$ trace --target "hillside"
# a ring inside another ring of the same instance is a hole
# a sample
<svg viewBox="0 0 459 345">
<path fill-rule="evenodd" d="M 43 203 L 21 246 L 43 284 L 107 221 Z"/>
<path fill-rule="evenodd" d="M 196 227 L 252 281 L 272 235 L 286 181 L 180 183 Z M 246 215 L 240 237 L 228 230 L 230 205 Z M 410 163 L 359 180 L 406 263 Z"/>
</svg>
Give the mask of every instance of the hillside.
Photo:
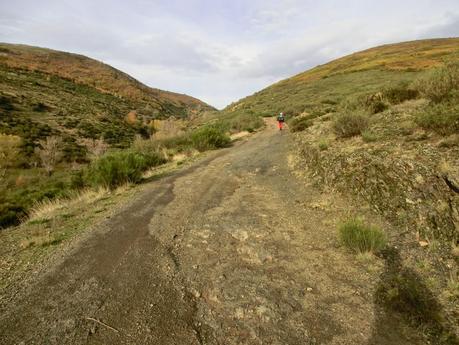
<svg viewBox="0 0 459 345">
<path fill-rule="evenodd" d="M 390 249 L 380 254 L 380 258 L 386 261 L 385 273 L 381 275 L 381 286 L 375 294 L 375 304 L 407 325 L 413 326 L 433 344 L 456 344 L 458 339 L 445 335 L 446 324 L 455 325 L 452 332 L 457 334 L 457 304 L 459 297 L 459 38 L 450 38 L 409 42 L 387 45 L 356 53 L 317 67 L 275 84 L 227 107 L 223 112 L 224 116 L 246 113 L 256 116 L 272 116 L 281 111 L 286 113 L 290 130 L 295 142 L 290 163 L 294 170 L 305 179 L 306 184 L 313 184 L 325 193 L 332 191 L 354 199 L 386 219 L 394 228 L 387 228 Z M 359 218 L 363 215 L 357 208 L 347 207 L 348 215 Z M 435 307 L 425 307 L 434 302 Z"/>
<path fill-rule="evenodd" d="M 68 194 L 81 187 L 82 170 L 93 160 L 109 149 L 112 151 L 129 148 L 137 136 L 147 139 L 159 128 L 161 119 L 181 119 L 179 127 L 214 108 L 192 97 L 147 87 L 128 75 L 98 61 L 79 55 L 22 45 L 0 44 L 0 228 L 19 223 L 36 202 Z M 55 147 L 55 151 L 44 149 L 46 145 Z M 46 160 L 53 163 L 46 172 Z"/>
<path fill-rule="evenodd" d="M 446 61 L 459 59 L 459 38 L 452 38 L 448 39 L 439 39 L 415 41 L 381 46 L 352 54 L 330 62 L 274 84 L 252 95 L 235 102 L 224 109 L 224 113 L 248 112 L 264 116 L 270 116 L 282 111 L 290 115 L 296 115 L 304 111 L 324 113 L 335 110 L 337 104 L 349 96 L 379 91 L 383 87 L 399 83 L 410 82 L 415 79 L 425 70 L 442 65 Z"/>
<path fill-rule="evenodd" d="M 192 97 L 148 87 L 126 74 L 112 67 L 81 55 L 22 45 L 0 44 L 0 109 L 2 116 L 0 123 L 0 133 L 16 134 L 31 142 L 30 147 L 38 139 L 52 133 L 67 138 L 68 142 L 83 138 L 103 138 L 112 145 L 125 146 L 131 141 L 135 133 L 147 135 L 149 122 L 153 119 L 170 117 L 185 118 L 196 115 L 203 111 L 214 109 L 206 104 Z"/>
</svg>

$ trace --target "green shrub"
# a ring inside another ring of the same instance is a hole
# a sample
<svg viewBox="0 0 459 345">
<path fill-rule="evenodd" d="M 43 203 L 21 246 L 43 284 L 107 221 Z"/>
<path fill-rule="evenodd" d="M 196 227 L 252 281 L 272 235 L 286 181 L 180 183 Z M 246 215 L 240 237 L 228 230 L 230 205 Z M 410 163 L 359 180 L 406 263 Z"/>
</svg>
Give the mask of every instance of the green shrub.
<svg viewBox="0 0 459 345">
<path fill-rule="evenodd" d="M 88 183 L 96 186 L 101 185 L 110 188 L 114 188 L 127 182 L 138 183 L 141 179 L 144 171 L 151 167 L 165 163 L 165 159 L 157 153 L 144 154 L 130 151 L 120 151 L 106 154 L 95 161 L 89 166 L 85 176 Z"/>
<path fill-rule="evenodd" d="M 443 135 L 459 133 L 459 97 L 455 98 L 449 99 L 439 103 L 432 103 L 428 105 L 423 109 L 419 111 L 416 117 L 416 123 L 422 127 L 427 129 L 431 129 Z"/>
<path fill-rule="evenodd" d="M 438 103 L 450 97 L 452 92 L 459 89 L 459 63 L 451 63 L 443 67 L 431 71 L 423 78 L 419 79 L 414 83 L 414 87 L 420 92 L 422 96 Z"/>
<path fill-rule="evenodd" d="M 375 99 L 368 99 L 366 103 L 365 104 L 366 109 L 372 114 L 376 114 L 382 112 L 388 108 L 387 104 L 382 101 L 383 100 Z"/>
<path fill-rule="evenodd" d="M 342 102 L 340 107 L 346 112 L 363 111 L 370 114 L 376 114 L 385 110 L 389 107 L 387 105 L 384 101 L 382 92 L 367 94 L 360 95 L 356 97 L 352 97 L 348 98 Z"/>
<path fill-rule="evenodd" d="M 231 116 L 227 117 L 223 117 L 219 119 L 213 123 L 212 127 L 216 127 L 223 131 L 238 132 L 244 131 L 253 132 L 257 129 L 263 127 L 264 123 L 262 117 L 269 117 L 273 115 L 272 112 L 263 112 L 245 111 L 241 112 L 237 111 L 231 114 Z"/>
<path fill-rule="evenodd" d="M 335 119 L 333 125 L 335 132 L 339 137 L 346 138 L 354 136 L 359 135 L 368 127 L 368 117 L 362 114 L 350 113 L 346 113 L 344 114 L 339 114 Z"/>
<path fill-rule="evenodd" d="M 191 133 L 190 136 L 191 142 L 193 147 L 202 152 L 203 151 L 221 148 L 228 146 L 231 140 L 229 136 L 225 133 L 223 129 L 213 126 L 207 126 L 198 129 Z"/>
<path fill-rule="evenodd" d="M 399 104 L 405 101 L 417 98 L 419 95 L 419 91 L 408 87 L 408 85 L 402 84 L 400 85 L 386 88 L 382 92 L 384 100 L 385 99 L 392 104 Z"/>
<path fill-rule="evenodd" d="M 306 129 L 311 126 L 312 126 L 313 122 L 311 118 L 307 116 L 303 117 L 299 117 L 293 119 L 289 121 L 289 127 L 292 132 L 297 132 L 302 131 Z"/>
<path fill-rule="evenodd" d="M 328 141 L 324 140 L 326 139 L 321 139 L 323 140 L 320 140 L 318 144 L 318 148 L 322 151 L 324 151 L 328 149 L 329 145 Z"/>
<path fill-rule="evenodd" d="M 75 189 L 77 190 L 83 188 L 85 184 L 84 179 L 83 171 L 80 170 L 73 173 L 72 174 L 70 182 L 70 187 L 71 189 Z"/>
<path fill-rule="evenodd" d="M 357 253 L 371 252 L 375 253 L 382 249 L 386 246 L 386 237 L 383 231 L 377 227 L 365 225 L 359 218 L 351 218 L 339 226 L 339 237 L 341 242 L 347 247 Z"/>
<path fill-rule="evenodd" d="M 26 213 L 25 208 L 21 205 L 17 204 L 5 203 L 0 203 L 0 229 L 19 224 L 21 218 L 25 217 Z"/>
</svg>

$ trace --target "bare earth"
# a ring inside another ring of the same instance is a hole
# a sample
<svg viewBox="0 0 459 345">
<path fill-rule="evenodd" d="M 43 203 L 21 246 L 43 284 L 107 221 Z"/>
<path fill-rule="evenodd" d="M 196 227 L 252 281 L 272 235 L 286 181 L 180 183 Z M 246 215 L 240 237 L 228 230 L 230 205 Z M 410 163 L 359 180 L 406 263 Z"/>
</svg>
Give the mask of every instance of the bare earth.
<svg viewBox="0 0 459 345">
<path fill-rule="evenodd" d="M 382 268 L 381 262 L 377 261 L 373 270 L 367 270 L 354 256 L 338 246 L 336 238 L 336 223 L 347 215 L 349 204 L 336 195 L 323 193 L 293 175 L 288 163 L 289 148 L 292 143 L 288 134 L 279 132 L 272 126 L 231 148 L 215 152 L 190 167 L 148 185 L 137 198 L 105 223 L 60 262 L 2 310 L 0 317 L 0 344 L 317 344 L 416 344 L 420 342 L 394 324 L 389 332 L 379 329 L 390 324 L 381 311 L 374 307 L 373 296 Z"/>
</svg>

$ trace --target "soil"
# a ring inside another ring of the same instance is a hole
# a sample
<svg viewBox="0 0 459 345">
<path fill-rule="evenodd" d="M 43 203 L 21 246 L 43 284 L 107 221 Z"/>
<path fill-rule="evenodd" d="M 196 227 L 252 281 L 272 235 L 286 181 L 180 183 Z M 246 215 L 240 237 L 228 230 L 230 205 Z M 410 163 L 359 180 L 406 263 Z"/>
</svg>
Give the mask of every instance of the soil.
<svg viewBox="0 0 459 345">
<path fill-rule="evenodd" d="M 6 292 L 13 296 L 6 305 L 1 305 L 0 334 L 2 344 L 326 344 L 425 344 L 415 329 L 400 326 L 399 320 L 374 305 L 374 294 L 378 287 L 379 276 L 384 270 L 384 260 L 374 258 L 370 269 L 338 244 L 335 225 L 353 212 L 374 216 L 334 193 L 322 192 L 295 175 L 289 167 L 291 139 L 287 131 L 279 132 L 271 122 L 266 130 L 245 138 L 233 147 L 213 152 L 191 166 L 144 186 L 138 196 L 102 225 L 21 292 Z"/>
</svg>

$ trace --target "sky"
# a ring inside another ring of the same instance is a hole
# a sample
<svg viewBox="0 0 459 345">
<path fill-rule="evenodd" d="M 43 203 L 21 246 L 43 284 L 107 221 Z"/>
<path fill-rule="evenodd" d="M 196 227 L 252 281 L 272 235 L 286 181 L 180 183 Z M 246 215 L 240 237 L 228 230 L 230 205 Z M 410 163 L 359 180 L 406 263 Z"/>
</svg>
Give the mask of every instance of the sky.
<svg viewBox="0 0 459 345">
<path fill-rule="evenodd" d="M 220 109 L 275 82 L 347 54 L 382 44 L 426 38 L 459 37 L 459 0 L 241 0 L 123 0 L 0 0 L 0 42 L 27 44 L 82 54 L 105 62 L 129 74 L 149 86 L 192 95 Z"/>
</svg>

